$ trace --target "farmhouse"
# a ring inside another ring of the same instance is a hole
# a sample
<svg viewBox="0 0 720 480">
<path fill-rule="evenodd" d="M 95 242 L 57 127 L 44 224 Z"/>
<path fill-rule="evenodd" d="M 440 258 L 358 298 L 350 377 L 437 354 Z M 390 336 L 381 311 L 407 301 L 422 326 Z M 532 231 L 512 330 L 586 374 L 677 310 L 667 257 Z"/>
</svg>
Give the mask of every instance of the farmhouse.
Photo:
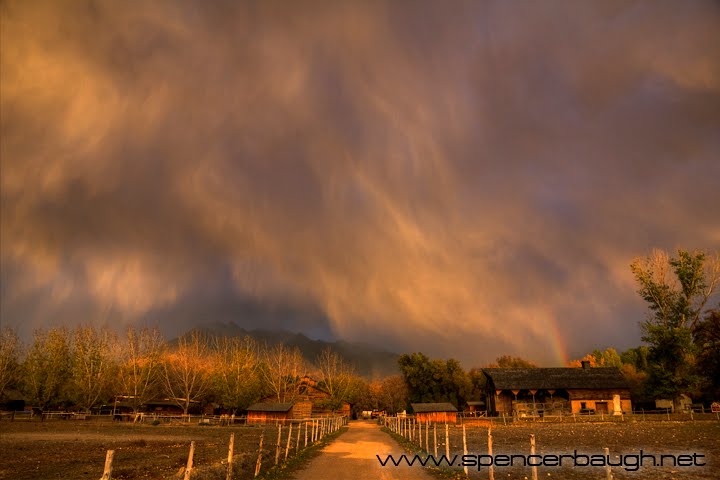
<svg viewBox="0 0 720 480">
<path fill-rule="evenodd" d="M 293 418 L 293 403 L 257 403 L 248 407 L 247 412 L 247 423 L 261 423 L 281 421 L 284 422 Z"/>
<path fill-rule="evenodd" d="M 417 422 L 422 423 L 428 422 L 437 423 L 455 423 L 458 410 L 450 403 L 413 403 L 411 405 Z"/>
<path fill-rule="evenodd" d="M 583 362 L 582 368 L 525 368 L 515 369 L 487 368 L 482 370 L 487 378 L 486 390 L 488 410 L 490 414 L 501 415 L 506 414 L 521 417 L 551 415 L 559 415 L 565 413 L 599 413 L 619 415 L 623 412 L 631 411 L 630 389 L 618 368 L 590 368 L 588 362 Z"/>
</svg>

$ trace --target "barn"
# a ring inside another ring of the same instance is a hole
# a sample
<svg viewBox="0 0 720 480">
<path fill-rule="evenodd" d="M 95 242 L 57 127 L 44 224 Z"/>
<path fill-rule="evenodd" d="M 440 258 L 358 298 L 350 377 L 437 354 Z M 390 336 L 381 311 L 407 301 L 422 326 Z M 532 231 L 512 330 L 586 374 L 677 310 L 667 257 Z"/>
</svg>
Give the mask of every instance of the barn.
<svg viewBox="0 0 720 480">
<path fill-rule="evenodd" d="M 454 424 L 456 421 L 458 409 L 450 403 L 414 403 L 410 405 L 415 415 L 415 419 L 420 423 L 430 422 L 433 423 L 450 423 Z"/>
<path fill-rule="evenodd" d="M 351 405 L 346 402 L 342 402 L 339 406 L 332 403 L 332 395 L 317 382 L 309 376 L 305 376 L 298 382 L 297 391 L 297 401 L 310 402 L 312 415 L 317 416 L 339 415 L 350 416 L 351 412 Z"/>
<path fill-rule="evenodd" d="M 284 422 L 293 418 L 293 403 L 257 403 L 248 407 L 247 412 L 247 423 L 263 423 L 280 421 Z"/>
<path fill-rule="evenodd" d="M 599 413 L 619 415 L 632 410 L 629 386 L 617 367 L 591 368 L 586 361 L 581 368 L 521 368 L 515 369 L 487 368 L 482 370 L 487 379 L 486 388 L 488 411 L 491 415 L 516 415 L 521 418 L 574 413 Z"/>
</svg>

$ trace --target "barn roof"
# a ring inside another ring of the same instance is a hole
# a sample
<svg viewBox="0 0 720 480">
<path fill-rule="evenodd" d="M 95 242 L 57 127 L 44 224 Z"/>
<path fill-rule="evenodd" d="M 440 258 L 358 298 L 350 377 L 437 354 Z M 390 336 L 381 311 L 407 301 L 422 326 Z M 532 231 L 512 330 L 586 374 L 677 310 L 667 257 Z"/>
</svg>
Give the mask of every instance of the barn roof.
<svg viewBox="0 0 720 480">
<path fill-rule="evenodd" d="M 601 368 L 520 368 L 516 369 L 498 368 L 487 368 L 482 370 L 496 390 L 531 389 L 599 389 L 629 388 L 628 384 L 617 367 L 603 367 Z"/>
<path fill-rule="evenodd" d="M 293 407 L 293 403 L 257 403 L 252 405 L 247 408 L 248 411 L 273 412 L 287 412 Z"/>
<path fill-rule="evenodd" d="M 450 403 L 411 403 L 412 408 L 415 413 L 421 413 L 444 412 L 457 412 L 457 408 Z"/>
</svg>

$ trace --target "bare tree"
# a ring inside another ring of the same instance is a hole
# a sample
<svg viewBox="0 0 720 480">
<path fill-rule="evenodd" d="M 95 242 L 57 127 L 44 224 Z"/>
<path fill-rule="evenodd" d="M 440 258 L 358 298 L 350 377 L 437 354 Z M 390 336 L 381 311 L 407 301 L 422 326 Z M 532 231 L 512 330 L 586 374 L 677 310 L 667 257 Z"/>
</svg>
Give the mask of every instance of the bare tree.
<svg viewBox="0 0 720 480">
<path fill-rule="evenodd" d="M 120 381 L 119 389 L 127 398 L 134 411 L 138 411 L 139 407 L 156 393 L 160 385 L 162 369 L 162 357 L 166 347 L 165 340 L 157 329 L 144 328 L 138 331 L 133 327 L 128 327 L 121 354 Z"/>
<path fill-rule="evenodd" d="M 73 392 L 78 404 L 89 411 L 103 396 L 108 396 L 117 366 L 117 338 L 115 334 L 106 328 L 98 329 L 92 326 L 76 327 L 73 334 L 74 344 L 72 355 L 72 380 Z"/>
<path fill-rule="evenodd" d="M 8 386 L 12 385 L 19 379 L 19 358 L 21 353 L 22 345 L 16 332 L 8 327 L 3 327 L 0 331 L 0 398 L 5 390 Z"/>
<path fill-rule="evenodd" d="M 237 409 L 246 407 L 258 399 L 260 390 L 259 372 L 260 362 L 258 347 L 255 341 L 250 337 L 241 338 L 235 337 L 230 338 L 224 337 L 215 337 L 213 342 L 216 358 L 213 374 L 216 390 L 222 403 L 235 413 Z"/>
<path fill-rule="evenodd" d="M 263 367 L 261 370 L 263 380 L 266 387 L 279 403 L 291 401 L 295 398 L 297 392 L 296 387 L 301 373 L 304 373 L 304 360 L 297 346 L 292 348 L 279 344 L 271 348 L 266 347 L 263 352 Z"/>
<path fill-rule="evenodd" d="M 349 402 L 358 384 L 355 380 L 355 376 L 353 368 L 345 362 L 342 356 L 326 347 L 316 359 L 316 364 L 318 379 L 324 388 L 331 396 L 331 408 L 339 408 L 343 402 Z"/>
<path fill-rule="evenodd" d="M 23 365 L 23 375 L 24 389 L 33 402 L 37 402 L 40 407 L 44 408 L 57 402 L 63 397 L 67 385 L 70 379 L 71 368 L 70 345 L 70 337 L 66 328 L 56 328 L 48 331 L 38 330 L 34 333 L 34 340 Z"/>
<path fill-rule="evenodd" d="M 210 384 L 210 373 L 212 369 L 210 352 L 208 346 L 208 341 L 206 337 L 197 331 L 193 331 L 190 335 L 186 335 L 179 338 L 177 348 L 166 353 L 163 363 L 163 377 L 165 390 L 172 400 L 183 409 L 183 413 L 187 415 L 191 403 L 199 400 L 208 392 Z"/>
<path fill-rule="evenodd" d="M 389 413 L 393 414 L 405 408 L 409 400 L 409 392 L 405 381 L 402 376 L 397 375 L 387 377 L 382 381 L 380 398 L 381 403 L 388 412 Z"/>
</svg>

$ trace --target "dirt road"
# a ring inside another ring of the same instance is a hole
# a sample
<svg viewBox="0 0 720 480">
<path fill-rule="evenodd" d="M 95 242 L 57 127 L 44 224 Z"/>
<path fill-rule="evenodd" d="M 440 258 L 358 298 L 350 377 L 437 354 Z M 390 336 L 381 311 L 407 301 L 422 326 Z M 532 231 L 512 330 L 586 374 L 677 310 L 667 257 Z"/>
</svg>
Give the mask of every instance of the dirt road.
<svg viewBox="0 0 720 480">
<path fill-rule="evenodd" d="M 399 445 L 388 435 L 382 432 L 375 422 L 356 421 L 350 423 L 349 430 L 324 449 L 320 455 L 311 461 L 307 468 L 297 473 L 293 478 L 298 480 L 431 480 L 431 477 L 420 466 L 410 467 L 406 465 L 399 467 L 390 466 L 381 467 L 375 455 L 401 454 L 405 453 Z"/>
</svg>

